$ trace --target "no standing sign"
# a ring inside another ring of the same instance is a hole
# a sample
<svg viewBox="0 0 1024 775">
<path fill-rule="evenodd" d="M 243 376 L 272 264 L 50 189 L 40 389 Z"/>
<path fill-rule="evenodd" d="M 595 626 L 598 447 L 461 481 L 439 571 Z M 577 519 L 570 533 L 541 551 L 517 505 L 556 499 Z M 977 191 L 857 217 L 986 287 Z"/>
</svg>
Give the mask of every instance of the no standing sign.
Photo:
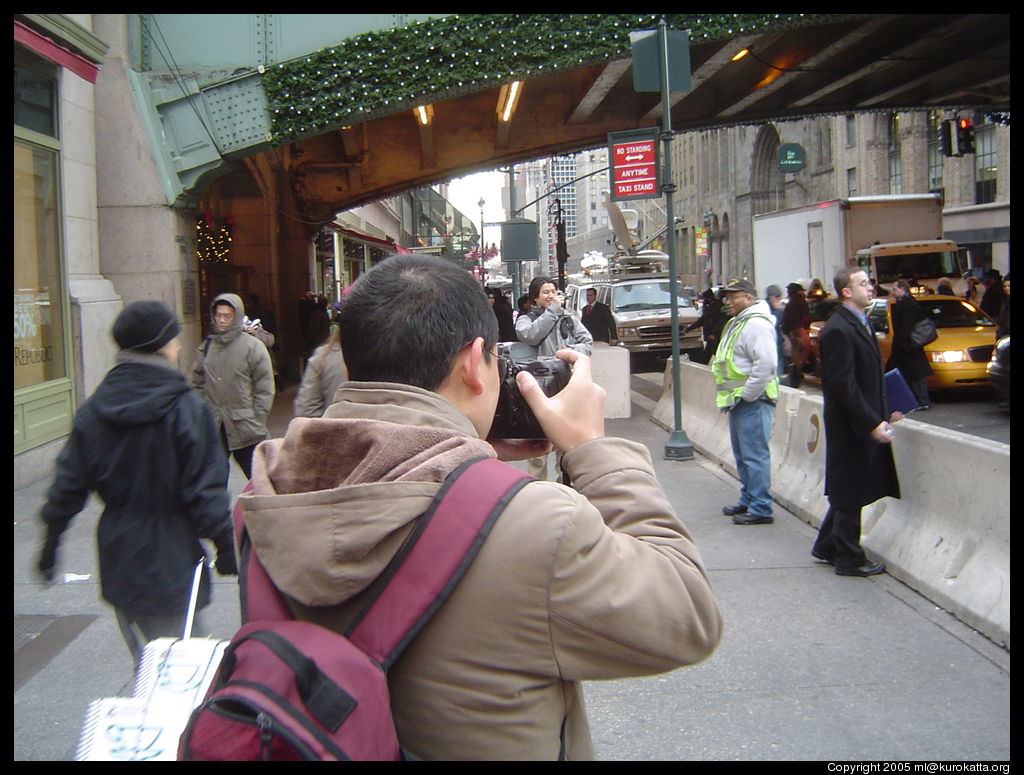
<svg viewBox="0 0 1024 775">
<path fill-rule="evenodd" d="M 609 158 L 612 169 L 611 201 L 624 201 L 661 197 L 660 158 L 657 128 L 608 133 Z"/>
</svg>

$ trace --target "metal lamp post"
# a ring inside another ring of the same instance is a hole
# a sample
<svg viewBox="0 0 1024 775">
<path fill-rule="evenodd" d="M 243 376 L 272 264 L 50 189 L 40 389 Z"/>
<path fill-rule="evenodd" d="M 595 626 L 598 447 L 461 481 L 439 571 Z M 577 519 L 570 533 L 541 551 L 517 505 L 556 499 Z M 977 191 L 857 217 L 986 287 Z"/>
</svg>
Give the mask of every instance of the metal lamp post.
<svg viewBox="0 0 1024 775">
<path fill-rule="evenodd" d="M 480 268 L 479 279 L 483 284 L 484 280 L 484 211 L 485 201 L 482 196 L 478 203 L 481 215 L 481 222 L 479 238 L 478 255 L 478 263 Z"/>
</svg>

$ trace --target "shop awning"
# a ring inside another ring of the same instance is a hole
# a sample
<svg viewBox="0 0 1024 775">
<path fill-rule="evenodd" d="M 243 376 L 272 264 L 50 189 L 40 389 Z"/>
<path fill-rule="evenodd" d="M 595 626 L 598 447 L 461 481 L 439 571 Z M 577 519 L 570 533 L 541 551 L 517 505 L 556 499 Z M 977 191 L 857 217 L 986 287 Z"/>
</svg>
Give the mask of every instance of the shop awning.
<svg viewBox="0 0 1024 775">
<path fill-rule="evenodd" d="M 14 20 L 14 41 L 30 49 L 39 55 L 72 72 L 91 83 L 95 84 L 99 70 L 99 65 L 44 36 L 17 20 Z"/>
<path fill-rule="evenodd" d="M 385 240 L 361 233 L 355 230 L 343 227 L 333 223 L 328 223 L 328 227 L 353 239 L 377 245 L 400 254 L 412 252 L 407 249 L 390 241 Z"/>
</svg>

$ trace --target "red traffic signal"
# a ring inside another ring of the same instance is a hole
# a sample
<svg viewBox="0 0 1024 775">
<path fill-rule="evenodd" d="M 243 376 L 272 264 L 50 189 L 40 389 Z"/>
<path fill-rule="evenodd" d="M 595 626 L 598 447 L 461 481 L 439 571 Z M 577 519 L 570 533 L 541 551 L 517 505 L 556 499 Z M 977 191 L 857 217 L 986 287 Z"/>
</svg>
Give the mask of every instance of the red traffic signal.
<svg viewBox="0 0 1024 775">
<path fill-rule="evenodd" d="M 975 147 L 972 122 L 966 118 L 958 118 L 956 121 L 956 139 L 957 155 L 961 156 L 975 152 Z"/>
</svg>

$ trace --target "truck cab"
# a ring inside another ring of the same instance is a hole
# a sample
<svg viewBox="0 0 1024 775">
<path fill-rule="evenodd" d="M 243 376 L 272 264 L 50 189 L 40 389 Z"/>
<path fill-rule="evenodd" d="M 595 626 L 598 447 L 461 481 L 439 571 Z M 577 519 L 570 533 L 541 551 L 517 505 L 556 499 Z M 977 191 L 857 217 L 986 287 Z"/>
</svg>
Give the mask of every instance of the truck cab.
<svg viewBox="0 0 1024 775">
<path fill-rule="evenodd" d="M 867 272 L 872 279 L 882 287 L 891 290 L 892 284 L 901 278 L 913 280 L 915 294 L 935 294 L 940 282 L 948 283 L 955 294 L 962 295 L 966 286 L 962 257 L 955 242 L 948 240 L 918 240 L 872 245 L 857 251 L 851 263 Z"/>
</svg>

